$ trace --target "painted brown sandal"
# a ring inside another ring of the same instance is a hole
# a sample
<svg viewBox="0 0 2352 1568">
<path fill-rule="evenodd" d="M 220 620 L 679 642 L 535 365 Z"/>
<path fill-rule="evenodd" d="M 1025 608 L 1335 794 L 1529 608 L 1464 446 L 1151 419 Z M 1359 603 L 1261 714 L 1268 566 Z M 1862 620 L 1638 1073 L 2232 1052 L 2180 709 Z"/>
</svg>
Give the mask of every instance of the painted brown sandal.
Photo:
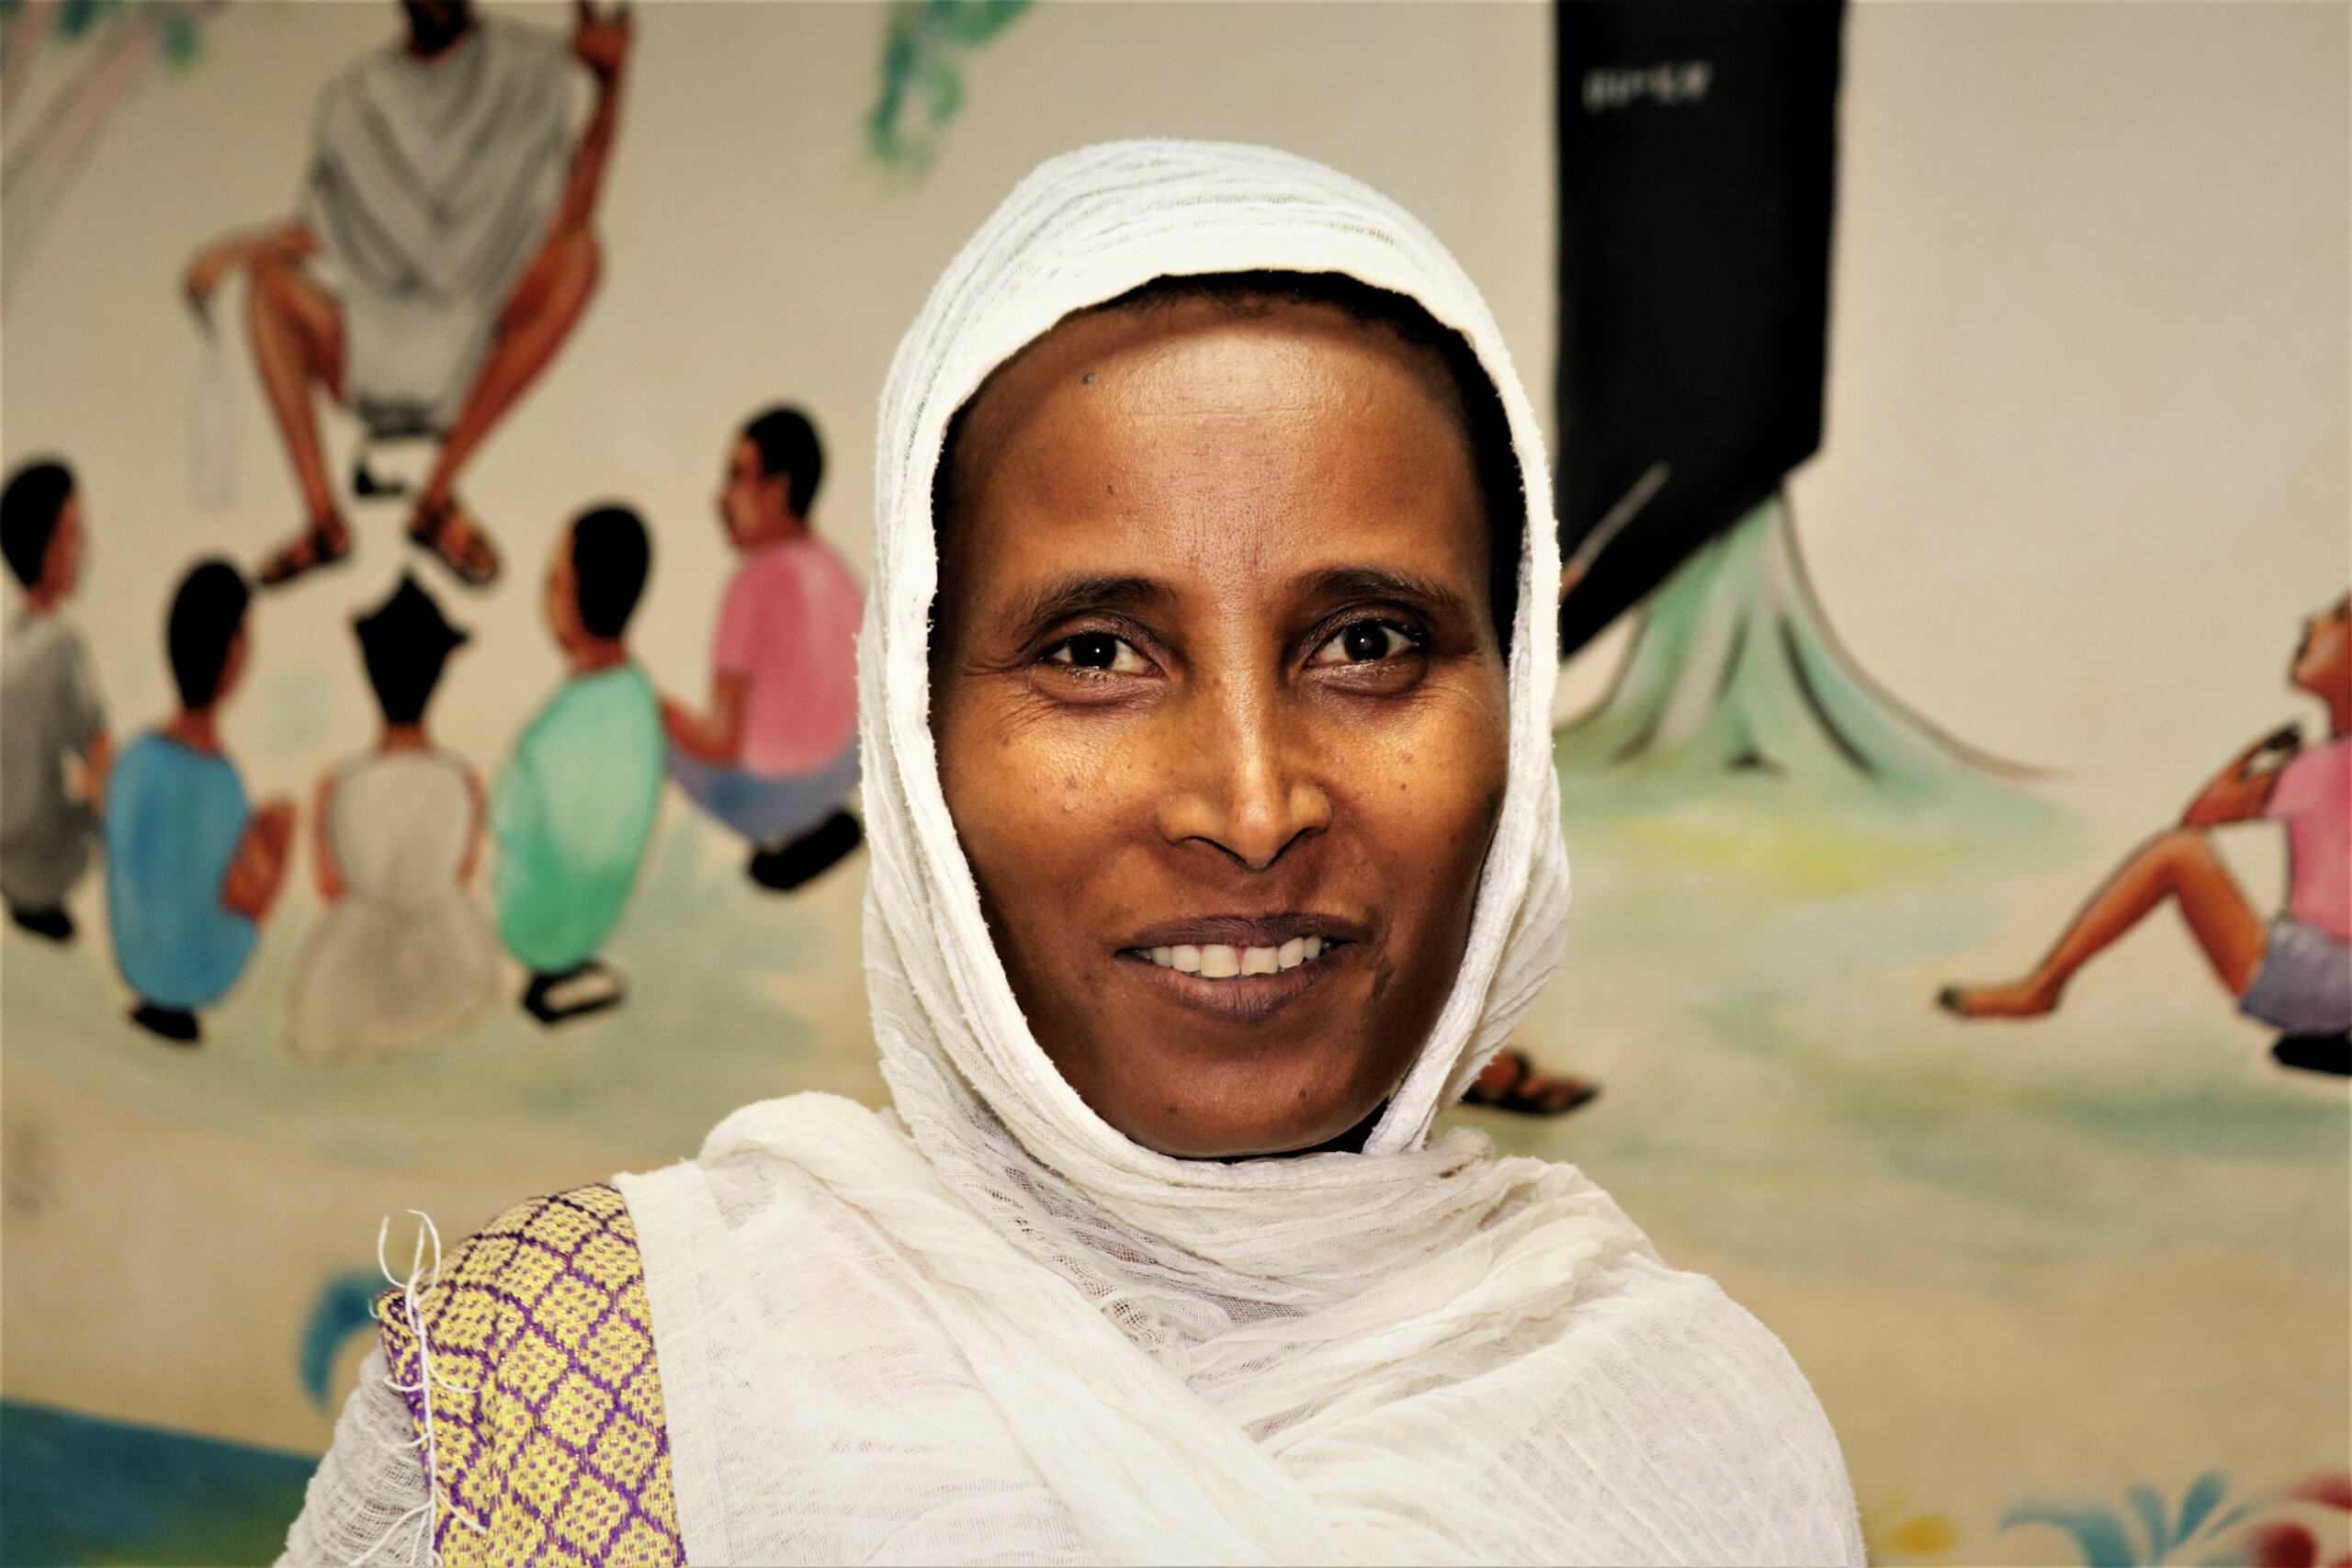
<svg viewBox="0 0 2352 1568">
<path fill-rule="evenodd" d="M 1543 1075 L 1524 1052 L 1507 1048 L 1489 1062 L 1464 1094 L 1464 1103 L 1519 1115 L 1547 1118 L 1563 1115 L 1594 1100 L 1600 1092 L 1600 1086 L 1573 1077 Z"/>
<path fill-rule="evenodd" d="M 325 525 L 314 521 L 307 531 L 269 556 L 258 570 L 255 579 L 264 589 L 282 587 L 314 570 L 340 563 L 350 557 L 353 546 L 346 525 L 340 538 Z"/>
<path fill-rule="evenodd" d="M 433 554 L 466 586 L 484 589 L 497 581 L 502 562 L 485 530 L 453 494 L 439 501 L 422 503 L 407 533 L 411 542 Z"/>
</svg>

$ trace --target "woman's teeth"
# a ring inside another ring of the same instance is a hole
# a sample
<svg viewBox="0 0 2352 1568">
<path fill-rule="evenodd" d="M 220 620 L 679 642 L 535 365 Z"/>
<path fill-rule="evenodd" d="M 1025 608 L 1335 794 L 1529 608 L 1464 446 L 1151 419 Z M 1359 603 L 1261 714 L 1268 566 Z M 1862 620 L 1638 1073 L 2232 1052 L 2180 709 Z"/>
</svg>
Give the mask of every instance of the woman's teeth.
<svg viewBox="0 0 2352 1568">
<path fill-rule="evenodd" d="M 1148 956 L 1156 965 L 1214 979 L 1276 974 L 1318 957 L 1325 948 L 1324 940 L 1319 935 L 1293 938 L 1278 946 L 1240 947 L 1220 944 L 1159 946 L 1148 950 Z"/>
</svg>

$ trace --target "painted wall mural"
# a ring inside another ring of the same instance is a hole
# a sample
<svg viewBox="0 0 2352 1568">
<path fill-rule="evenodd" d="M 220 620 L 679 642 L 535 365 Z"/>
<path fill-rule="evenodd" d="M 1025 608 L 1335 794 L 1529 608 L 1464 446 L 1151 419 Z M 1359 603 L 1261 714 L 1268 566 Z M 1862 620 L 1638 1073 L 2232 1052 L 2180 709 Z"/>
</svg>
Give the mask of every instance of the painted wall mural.
<svg viewBox="0 0 2352 1568">
<path fill-rule="evenodd" d="M 6 135 L 0 155 L 0 299 L 4 299 L 51 218 L 99 144 L 108 123 L 159 62 L 173 68 L 187 68 L 198 56 L 203 24 L 226 0 L 8 0 L 0 9 L 0 128 Z M 28 98 L 40 99 L 38 111 L 24 111 Z"/>
<path fill-rule="evenodd" d="M 1080 6 L 998 0 L 721 6 L 17 3 L 0 16 L 8 243 L 0 543 L 11 580 L 0 707 L 0 1563 L 266 1561 L 276 1550 L 421 1219 L 454 1240 L 515 1200 L 680 1158 L 733 1106 L 804 1088 L 880 1100 L 858 959 L 863 871 L 852 660 L 866 557 L 873 408 L 899 333 L 969 226 L 1039 157 L 1089 141 L 1156 132 L 1279 142 L 1367 178 L 1423 216 L 1479 278 L 1530 380 L 1561 387 L 1568 663 L 1554 741 L 1577 896 L 1563 971 L 1458 1116 L 1510 1148 L 1577 1161 L 1614 1191 L 1675 1262 L 1716 1272 L 1788 1342 L 1838 1423 L 1879 1562 L 2352 1563 L 2352 1108 L 2342 1075 L 2352 670 L 2352 375 L 2342 362 L 2352 255 L 2352 22 L 2324 7 L 1755 7 L 1467 5 Z"/>
</svg>

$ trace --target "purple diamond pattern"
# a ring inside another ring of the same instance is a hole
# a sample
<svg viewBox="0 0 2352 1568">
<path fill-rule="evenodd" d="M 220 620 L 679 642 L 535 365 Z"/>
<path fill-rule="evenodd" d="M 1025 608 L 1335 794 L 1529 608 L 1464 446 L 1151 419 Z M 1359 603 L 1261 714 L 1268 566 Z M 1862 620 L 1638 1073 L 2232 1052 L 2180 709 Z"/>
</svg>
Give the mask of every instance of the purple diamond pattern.
<svg viewBox="0 0 2352 1568">
<path fill-rule="evenodd" d="M 626 1204 L 616 1189 L 599 1184 L 526 1202 L 508 1212 L 462 1246 L 419 1303 L 419 1320 L 433 1362 L 432 1410 L 437 1462 L 435 1537 L 445 1568 L 675 1568 L 684 1562 L 640 1256 Z M 397 1383 L 417 1384 L 420 1357 L 395 1291 L 377 1302 L 387 1359 Z M 403 1394 L 421 1432 L 426 1394 L 411 1391 Z"/>
</svg>

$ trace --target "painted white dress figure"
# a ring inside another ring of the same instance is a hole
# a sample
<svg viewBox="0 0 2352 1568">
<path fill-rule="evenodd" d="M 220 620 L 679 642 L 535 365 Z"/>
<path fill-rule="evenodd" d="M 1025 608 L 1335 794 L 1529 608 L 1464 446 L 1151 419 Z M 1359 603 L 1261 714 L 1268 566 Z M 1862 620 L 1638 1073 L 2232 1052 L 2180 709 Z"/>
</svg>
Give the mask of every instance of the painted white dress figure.
<svg viewBox="0 0 2352 1568">
<path fill-rule="evenodd" d="M 465 639 L 413 581 L 405 578 L 390 600 L 356 626 L 386 724 L 378 749 L 333 771 L 322 783 L 315 815 L 314 853 L 326 909 L 301 958 L 288 997 L 286 1042 L 296 1057 L 319 1063 L 363 1060 L 434 1047 L 453 1037 L 495 998 L 498 987 L 497 940 L 485 910 L 468 887 L 480 857 L 484 818 L 482 785 L 467 763 L 431 746 L 423 714 L 447 655 Z"/>
</svg>

